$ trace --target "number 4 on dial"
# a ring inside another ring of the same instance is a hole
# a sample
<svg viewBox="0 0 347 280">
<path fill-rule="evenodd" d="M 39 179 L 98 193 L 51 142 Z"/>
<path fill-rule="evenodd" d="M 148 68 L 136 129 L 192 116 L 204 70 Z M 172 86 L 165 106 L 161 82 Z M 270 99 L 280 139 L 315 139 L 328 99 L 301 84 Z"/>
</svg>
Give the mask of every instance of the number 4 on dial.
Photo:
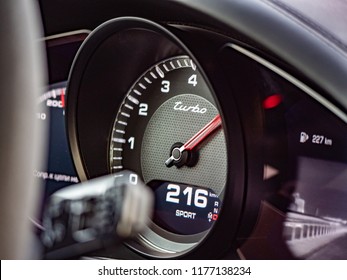
<svg viewBox="0 0 347 280">
<path fill-rule="evenodd" d="M 194 74 L 190 76 L 188 80 L 188 84 L 190 84 L 194 86 L 194 88 L 197 84 L 197 76 L 198 75 Z"/>
</svg>

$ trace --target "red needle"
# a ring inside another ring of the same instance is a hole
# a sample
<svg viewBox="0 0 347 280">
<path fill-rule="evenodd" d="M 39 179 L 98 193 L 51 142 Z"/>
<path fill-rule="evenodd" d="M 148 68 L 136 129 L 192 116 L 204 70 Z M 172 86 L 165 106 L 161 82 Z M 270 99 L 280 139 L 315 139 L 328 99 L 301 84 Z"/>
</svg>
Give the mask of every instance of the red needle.
<svg viewBox="0 0 347 280">
<path fill-rule="evenodd" d="M 222 121 L 221 120 L 221 116 L 218 114 L 207 124 L 199 131 L 184 144 L 179 148 L 172 149 L 172 153 L 170 157 L 165 163 L 167 167 L 171 167 L 175 161 L 179 161 L 181 158 L 182 153 L 185 151 L 190 151 L 192 150 L 199 144 L 203 141 L 214 131 L 220 126 L 221 126 Z"/>
<path fill-rule="evenodd" d="M 193 149 L 199 144 L 209 135 L 216 129 L 220 126 L 222 122 L 221 120 L 221 116 L 218 114 L 207 124 L 198 132 L 186 142 L 183 146 L 184 146 L 184 150 L 191 150 Z"/>
</svg>

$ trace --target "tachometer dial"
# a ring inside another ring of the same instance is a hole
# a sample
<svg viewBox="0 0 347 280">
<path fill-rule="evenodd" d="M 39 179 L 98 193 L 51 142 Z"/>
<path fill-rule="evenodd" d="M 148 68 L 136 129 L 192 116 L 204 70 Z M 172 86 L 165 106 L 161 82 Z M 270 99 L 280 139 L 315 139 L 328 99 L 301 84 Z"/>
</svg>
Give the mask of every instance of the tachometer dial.
<svg viewBox="0 0 347 280">
<path fill-rule="evenodd" d="M 231 89 L 226 85 L 221 68 L 217 67 L 214 52 L 205 52 L 200 44 L 209 42 L 197 41 L 188 48 L 184 42 L 192 42 L 191 33 L 172 25 L 164 26 L 143 18 L 115 18 L 104 23 L 91 33 L 82 46 L 73 64 L 68 86 L 67 114 L 69 138 L 76 168 L 82 181 L 109 173 L 119 176 L 118 171 L 126 169 L 133 171 L 131 181 L 142 180 L 151 187 L 155 195 L 155 206 L 152 224 L 134 240 L 128 241 L 124 254 L 133 254 L 133 249 L 143 256 L 168 258 L 179 257 L 186 258 L 203 257 L 210 258 L 221 257 L 235 239 L 243 202 L 243 190 L 244 168 L 242 135 L 236 107 L 232 97 Z M 103 256 L 127 258 L 120 249 L 110 248 Z"/>
<path fill-rule="evenodd" d="M 137 173 L 145 183 L 152 187 L 156 197 L 155 212 L 152 227 L 141 237 L 149 244 L 160 250 L 174 252 L 187 250 L 202 239 L 218 218 L 226 180 L 227 168 L 227 155 L 225 139 L 220 116 L 215 104 L 210 90 L 192 59 L 187 56 L 176 56 L 160 62 L 148 69 L 134 84 L 125 97 L 115 118 L 110 143 L 110 172 L 116 172 L 123 169 L 129 169 Z M 137 180 L 137 176 L 132 179 Z"/>
</svg>

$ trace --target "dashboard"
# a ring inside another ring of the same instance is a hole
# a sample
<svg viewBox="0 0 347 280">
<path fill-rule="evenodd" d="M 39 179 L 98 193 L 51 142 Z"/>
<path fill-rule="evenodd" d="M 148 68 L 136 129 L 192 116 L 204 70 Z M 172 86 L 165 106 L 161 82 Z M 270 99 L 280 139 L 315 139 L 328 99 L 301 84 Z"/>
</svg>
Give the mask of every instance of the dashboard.
<svg viewBox="0 0 347 280">
<path fill-rule="evenodd" d="M 343 47 L 344 38 L 336 29 L 330 37 L 315 28 L 305 5 L 298 10 L 285 1 L 197 1 L 97 1 L 69 1 L 42 1 L 40 5 L 44 27 L 49 77 L 47 89 L 39 98 L 38 121 L 49 126 L 49 137 L 47 166 L 34 172 L 34 176 L 44 183 L 42 206 L 52 193 L 69 185 L 112 173 L 116 178 L 121 170 L 131 170 L 130 181 L 142 180 L 154 191 L 155 203 L 152 221 L 143 233 L 119 246 L 109 247 L 84 256 L 93 258 L 152 259 L 188 258 L 203 259 L 346 259 L 347 218 L 346 205 L 347 157 L 346 96 L 343 76 L 347 71 L 347 64 Z M 42 228 L 39 216 L 35 223 Z"/>
</svg>

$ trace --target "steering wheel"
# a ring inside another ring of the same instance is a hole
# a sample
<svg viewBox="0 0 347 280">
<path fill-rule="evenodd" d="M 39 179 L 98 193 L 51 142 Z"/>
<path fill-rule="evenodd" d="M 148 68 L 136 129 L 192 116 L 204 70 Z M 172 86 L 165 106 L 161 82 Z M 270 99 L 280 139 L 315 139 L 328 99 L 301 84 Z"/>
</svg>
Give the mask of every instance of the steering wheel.
<svg viewBox="0 0 347 280">
<path fill-rule="evenodd" d="M 35 121 L 35 109 L 39 92 L 43 90 L 44 72 L 44 61 L 43 57 L 44 51 L 40 41 L 40 24 L 37 20 L 41 18 L 35 5 L 37 1 L 23 0 L 1 0 L 0 5 L 0 14 L 1 18 L 0 31 L 0 86 L 0 127 L 2 134 L 0 141 L 0 176 L 2 183 L 0 189 L 0 259 L 16 259 L 37 258 L 30 249 L 32 245 L 31 238 L 33 234 L 32 225 L 28 217 L 34 217 L 39 191 L 38 184 L 34 182 L 33 169 L 37 168 L 45 150 L 43 143 L 44 138 Z"/>
</svg>

